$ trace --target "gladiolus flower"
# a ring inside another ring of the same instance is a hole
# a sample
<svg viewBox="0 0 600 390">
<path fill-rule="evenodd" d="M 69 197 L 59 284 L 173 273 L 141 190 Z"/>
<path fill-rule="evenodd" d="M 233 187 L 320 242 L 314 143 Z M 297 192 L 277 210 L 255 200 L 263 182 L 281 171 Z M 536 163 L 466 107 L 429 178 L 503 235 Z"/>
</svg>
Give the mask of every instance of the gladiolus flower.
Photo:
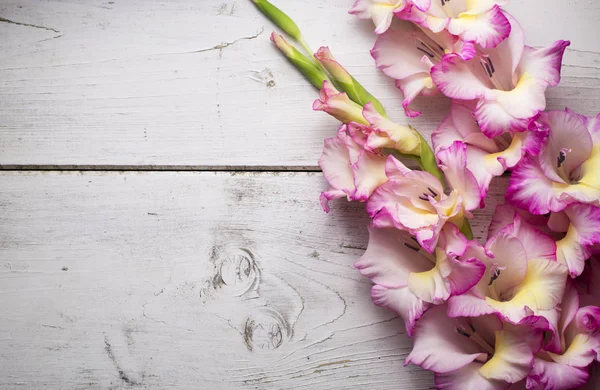
<svg viewBox="0 0 600 390">
<path fill-rule="evenodd" d="M 457 40 L 449 33 L 445 31 L 437 33 L 426 33 L 414 24 L 407 22 L 401 22 L 383 34 L 379 36 L 371 52 L 372 56 L 375 60 L 377 67 L 390 77 L 396 79 L 396 86 L 401 89 L 404 96 L 402 104 L 406 115 L 410 117 L 419 116 L 420 112 L 412 110 L 409 106 L 418 95 L 430 96 L 440 92 L 431 79 L 430 72 L 434 65 L 440 62 L 445 54 L 455 52 L 465 59 L 469 59 L 476 55 L 474 46 Z"/>
<path fill-rule="evenodd" d="M 558 41 L 548 48 L 540 49 L 524 46 L 522 29 L 514 19 L 510 18 L 513 33 L 494 49 L 481 49 L 481 54 L 466 62 L 456 54 L 449 54 L 443 57 L 441 62 L 433 67 L 431 73 L 433 80 L 442 93 L 454 99 L 467 100 L 478 100 L 474 115 L 482 130 L 488 137 L 493 138 L 505 132 L 515 132 L 528 130 L 530 120 L 545 108 L 545 91 L 548 86 L 555 86 L 559 83 L 562 58 L 565 49 L 570 43 L 566 41 Z"/>
<path fill-rule="evenodd" d="M 539 386 L 545 389 L 570 389 L 577 388 L 585 383 L 588 378 L 587 367 L 598 358 L 600 350 L 600 307 L 594 306 L 588 306 L 580 307 L 579 297 L 575 289 L 569 285 L 566 291 L 561 306 L 558 332 L 547 346 L 543 350 L 536 353 L 533 368 L 527 379 L 528 388 Z"/>
<path fill-rule="evenodd" d="M 328 81 L 323 83 L 323 87 L 320 92 L 320 98 L 313 103 L 313 109 L 327 112 L 329 114 L 344 123 L 354 123 L 358 125 L 362 125 L 361 130 L 368 138 L 366 142 L 366 147 L 371 150 L 385 148 L 397 150 L 401 153 L 409 155 L 420 156 L 421 152 L 421 139 L 415 130 L 408 126 L 403 126 L 395 123 L 380 114 L 375 108 L 372 103 L 368 103 L 363 107 L 351 101 L 346 93 L 341 93 L 334 88 Z"/>
<path fill-rule="evenodd" d="M 323 171 L 324 176 L 330 185 L 329 189 L 321 194 L 321 205 L 326 212 L 330 211 L 328 201 L 346 196 L 348 200 L 366 201 L 376 188 L 387 181 L 385 170 L 385 156 L 366 150 L 360 142 L 366 142 L 366 137 L 360 137 L 360 132 L 355 129 L 361 125 L 352 123 L 348 125 L 342 124 L 337 132 L 337 137 L 326 139 L 322 156 L 319 160 L 319 165 Z M 357 133 L 352 136 L 349 132 Z"/>
<path fill-rule="evenodd" d="M 408 232 L 390 228 L 379 229 L 372 226 L 369 227 L 369 243 L 366 251 L 354 266 L 375 283 L 371 295 L 375 304 L 385 307 L 400 314 L 404 320 L 408 334 L 411 335 L 415 322 L 431 304 L 441 304 L 451 296 L 464 293 L 477 283 L 483 274 L 485 266 L 477 260 L 463 256 L 467 246 L 467 240 L 454 225 L 447 225 L 442 232 L 439 245 L 432 254 L 422 249 L 414 238 Z"/>
<path fill-rule="evenodd" d="M 475 177 L 479 185 L 482 200 L 485 198 L 492 178 L 503 174 L 506 170 L 515 166 L 525 154 L 535 155 L 539 153 L 541 144 L 547 135 L 547 132 L 536 128 L 531 131 L 513 134 L 505 133 L 491 139 L 482 133 L 474 117 L 475 102 L 453 100 L 450 115 L 445 119 L 432 135 L 432 140 L 436 151 L 449 146 L 456 141 L 462 141 L 466 146 L 466 167 Z"/>
<path fill-rule="evenodd" d="M 425 12 L 431 5 L 431 0 L 356 0 L 349 13 L 355 15 L 361 19 L 372 19 L 376 28 L 374 33 L 379 34 L 384 33 L 390 26 L 395 12 L 399 12 L 412 7 L 413 5 L 418 9 Z"/>
<path fill-rule="evenodd" d="M 465 217 L 470 215 L 469 211 L 478 207 L 480 200 L 478 187 L 475 179 L 466 168 L 466 158 L 464 146 L 458 143 L 438 154 L 441 168 L 444 172 L 451 190 L 448 196 L 444 191 L 444 187 L 439 180 L 427 172 L 410 170 L 403 164 L 392 156 L 388 157 L 386 164 L 386 174 L 389 180 L 384 184 L 376 189 L 367 203 L 367 210 L 373 219 L 375 227 L 394 227 L 398 229 L 408 231 L 415 236 L 421 246 L 432 253 L 437 243 L 439 234 L 446 223 L 450 222 L 457 226 L 462 226 Z"/>
<path fill-rule="evenodd" d="M 348 96 L 351 100 L 362 106 L 371 103 L 378 113 L 385 116 L 385 110 L 379 101 L 372 95 L 352 76 L 349 73 L 333 56 L 328 47 L 321 47 L 314 56 L 317 61 L 330 73 L 334 81 Z"/>
<path fill-rule="evenodd" d="M 492 235 L 513 221 L 516 214 L 556 241 L 556 257 L 558 262 L 566 265 L 572 278 L 579 276 L 583 271 L 587 260 L 592 254 L 593 245 L 600 244 L 600 232 L 598 228 L 600 224 L 600 208 L 594 206 L 576 203 L 570 205 L 560 213 L 552 213 L 548 216 L 534 215 L 524 210 L 518 210 L 509 205 L 498 206 L 496 214 L 488 233 Z"/>
<path fill-rule="evenodd" d="M 414 334 L 414 347 L 404 364 L 416 364 L 435 373 L 435 382 L 438 389 L 474 389 L 497 390 L 505 389 L 512 383 L 516 383 L 525 378 L 530 371 L 533 363 L 533 351 L 527 340 L 527 334 L 530 330 L 523 327 L 518 328 L 501 322 L 496 316 L 490 315 L 473 318 L 448 318 L 445 313 L 446 306 L 438 306 L 428 310 L 416 323 Z"/>
<path fill-rule="evenodd" d="M 590 118 L 579 115 L 567 109 L 563 111 L 554 111 L 541 114 L 537 122 L 549 128 L 549 137 L 538 156 L 524 159 L 514 170 L 507 193 L 507 198 L 510 202 L 535 214 L 545 214 L 549 212 L 559 212 L 572 203 L 579 202 L 600 206 L 600 176 L 598 172 L 600 166 L 600 117 Z"/>
<path fill-rule="evenodd" d="M 567 267 L 556 261 L 556 245 L 553 239 L 533 227 L 516 214 L 512 222 L 503 227 L 506 218 L 502 217 L 501 207 L 496 213 L 490 229 L 490 236 L 483 250 L 476 257 L 486 265 L 486 273 L 480 282 L 467 294 L 452 298 L 449 302 L 449 315 L 453 317 L 458 316 L 475 316 L 496 313 L 509 322 L 517 324 L 533 316 L 544 318 L 552 327 L 556 326 L 555 316 L 564 292 L 567 275 Z"/>
<path fill-rule="evenodd" d="M 396 17 L 414 22 L 436 33 L 446 29 L 453 35 L 460 37 L 464 42 L 475 42 L 484 48 L 493 48 L 508 37 L 511 32 L 511 23 L 500 8 L 509 2 L 505 0 L 473 1 L 463 0 L 443 0 L 431 2 L 431 6 L 425 10 L 414 7 L 395 10 Z"/>
</svg>

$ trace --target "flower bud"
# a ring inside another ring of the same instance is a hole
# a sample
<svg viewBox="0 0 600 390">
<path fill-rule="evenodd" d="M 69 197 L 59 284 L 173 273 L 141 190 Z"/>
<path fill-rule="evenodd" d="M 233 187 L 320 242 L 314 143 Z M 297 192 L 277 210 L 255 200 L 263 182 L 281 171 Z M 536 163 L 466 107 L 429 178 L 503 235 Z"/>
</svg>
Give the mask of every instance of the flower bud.
<svg viewBox="0 0 600 390">
<path fill-rule="evenodd" d="M 302 54 L 294 47 L 287 42 L 281 35 L 272 32 L 271 39 L 277 47 L 288 59 L 306 78 L 314 86 L 319 89 L 321 88 L 325 80 L 329 80 L 328 77 L 323 70 L 319 68 L 307 57 Z"/>
<path fill-rule="evenodd" d="M 381 103 L 373 96 L 355 79 L 348 72 L 333 56 L 328 47 L 321 47 L 314 56 L 319 62 L 331 75 L 335 83 L 342 91 L 346 92 L 351 100 L 362 106 L 370 102 L 371 102 L 376 110 L 382 115 L 386 115 L 385 111 Z"/>
<path fill-rule="evenodd" d="M 278 8 L 266 0 L 252 0 L 262 13 L 268 18 L 282 30 L 292 38 L 299 42 L 302 41 L 302 36 L 300 30 L 294 21 L 282 11 Z"/>
</svg>

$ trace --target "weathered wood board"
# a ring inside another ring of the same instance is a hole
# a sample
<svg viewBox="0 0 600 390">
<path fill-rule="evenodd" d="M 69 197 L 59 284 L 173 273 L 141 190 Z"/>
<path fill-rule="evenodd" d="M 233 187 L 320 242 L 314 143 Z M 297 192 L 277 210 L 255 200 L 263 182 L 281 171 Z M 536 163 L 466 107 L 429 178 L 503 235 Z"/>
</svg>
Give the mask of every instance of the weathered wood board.
<svg viewBox="0 0 600 390">
<path fill-rule="evenodd" d="M 324 182 L 318 173 L 135 173 L 67 172 L 29 173 L 5 172 L 0 175 L 0 367 L 0 389 L 43 389 L 172 388 L 230 389 L 241 388 L 278 389 L 430 389 L 432 376 L 416 367 L 401 367 L 411 345 L 400 320 L 370 303 L 370 283 L 351 266 L 366 248 L 368 219 L 361 204 L 336 201 L 330 216 L 321 211 L 317 199 Z M 481 211 L 474 231 L 481 238 L 495 204 Z M 504 181 L 500 180 L 490 191 L 498 197 Z"/>
<path fill-rule="evenodd" d="M 0 389 L 335 389 L 432 389 L 432 375 L 414 367 L 401 367 L 411 345 L 400 320 L 370 303 L 369 284 L 351 265 L 365 249 L 367 219 L 360 204 L 336 203 L 329 217 L 319 209 L 318 194 L 326 185 L 318 173 L 242 173 L 238 170 L 315 170 L 323 139 L 335 133 L 336 121 L 310 109 L 315 92 L 278 53 L 267 38 L 274 27 L 257 12 L 249 0 L 69 0 L 5 0 L 0 2 L 0 169 L 29 168 L 33 172 L 0 172 L 0 383 Z M 570 39 L 560 86 L 548 91 L 548 108 L 557 109 L 567 106 L 590 116 L 600 111 L 600 44 L 597 38 L 600 3 L 590 0 L 514 0 L 508 8 L 524 26 L 530 46 L 545 46 L 557 39 Z M 400 105 L 401 93 L 376 70 L 368 52 L 375 40 L 370 23 L 345 14 L 353 0 L 280 0 L 276 3 L 296 19 L 314 48 L 326 43 L 346 67 L 389 108 Z M 424 133 L 431 134 L 450 106 L 444 97 L 416 100 L 424 115 L 410 121 Z M 496 180 L 486 209 L 478 213 L 475 236 L 482 239 L 494 205 L 501 201 L 506 179 Z M 113 169 L 121 167 L 132 172 L 42 172 L 35 169 Z M 135 170 L 229 170 L 233 172 L 134 172 Z M 399 122 L 405 121 L 399 109 L 391 114 Z"/>
<path fill-rule="evenodd" d="M 279 169 L 290 168 L 315 168 L 324 138 L 335 134 L 336 122 L 322 113 L 313 113 L 310 107 L 316 93 L 278 53 L 268 38 L 274 27 L 257 12 L 250 0 L 102 1 L 98 0 L 58 1 L 10 0 L 0 4 L 0 165 L 85 166 L 126 166 L 193 167 L 203 169 L 229 166 Z M 562 85 L 549 91 L 548 107 L 561 109 L 566 105 L 587 115 L 597 114 L 600 106 L 600 42 L 597 38 L 597 22 L 600 18 L 600 3 L 590 0 L 559 1 L 535 0 L 514 0 L 508 8 L 524 26 L 528 44 L 535 46 L 547 45 L 558 39 L 571 39 L 573 44 L 566 54 Z M 278 4 L 297 20 L 314 49 L 327 43 L 343 64 L 388 107 L 398 121 L 405 121 L 399 107 L 401 95 L 392 82 L 378 72 L 368 52 L 375 39 L 371 23 L 347 14 L 353 0 L 279 0 Z M 416 101 L 424 115 L 410 122 L 428 135 L 447 113 L 448 99 L 437 97 Z"/>
</svg>

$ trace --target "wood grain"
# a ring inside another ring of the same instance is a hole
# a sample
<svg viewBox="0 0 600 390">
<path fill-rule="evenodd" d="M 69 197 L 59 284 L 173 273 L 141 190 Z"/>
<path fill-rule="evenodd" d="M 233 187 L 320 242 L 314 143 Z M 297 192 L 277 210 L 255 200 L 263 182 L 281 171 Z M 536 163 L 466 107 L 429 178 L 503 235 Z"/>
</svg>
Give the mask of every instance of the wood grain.
<svg viewBox="0 0 600 390">
<path fill-rule="evenodd" d="M 401 367 L 411 345 L 400 320 L 370 303 L 370 283 L 351 266 L 365 249 L 367 218 L 360 203 L 335 202 L 330 216 L 321 211 L 317 199 L 323 183 L 319 173 L 133 173 L 69 172 L 29 173 L 5 172 L 0 175 L 0 327 L 0 389 L 105 389 L 109 388 L 296 389 L 428 389 L 433 385 L 431 375 L 415 367 Z M 474 232 L 482 238 L 494 203 L 479 213 Z M 505 183 L 500 179 L 490 190 L 496 200 Z"/>
<path fill-rule="evenodd" d="M 323 139 L 335 133 L 336 122 L 324 114 L 311 112 L 311 105 L 316 93 L 274 49 L 268 37 L 273 27 L 248 0 L 199 1 L 195 0 L 152 1 L 146 0 L 110 1 L 95 0 L 61 1 L 10 0 L 0 3 L 0 165 L 5 168 L 32 167 L 122 167 L 141 166 L 145 169 L 168 167 L 271 169 L 315 169 Z M 529 45 L 545 46 L 557 39 L 571 39 L 573 43 L 565 56 L 562 85 L 549 91 L 548 108 L 557 109 L 566 105 L 586 115 L 596 114 L 600 106 L 600 43 L 596 37 L 600 6 L 597 1 L 514 0 L 508 8 L 524 26 Z M 399 106 L 401 95 L 392 82 L 377 71 L 368 52 L 375 39 L 370 21 L 360 21 L 346 13 L 352 0 L 281 0 L 277 3 L 297 20 L 314 48 L 327 43 L 342 63 L 386 105 L 398 122 L 405 122 Z M 415 102 L 424 114 L 410 122 L 428 135 L 448 112 L 448 100 L 440 96 Z"/>
</svg>

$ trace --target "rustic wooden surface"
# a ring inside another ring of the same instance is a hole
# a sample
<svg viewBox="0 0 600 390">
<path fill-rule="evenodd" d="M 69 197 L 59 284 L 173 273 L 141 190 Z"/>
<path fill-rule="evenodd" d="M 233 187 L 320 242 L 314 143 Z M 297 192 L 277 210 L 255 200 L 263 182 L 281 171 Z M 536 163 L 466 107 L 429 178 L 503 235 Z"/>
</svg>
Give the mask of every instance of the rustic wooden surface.
<svg viewBox="0 0 600 390">
<path fill-rule="evenodd" d="M 0 164 L 83 166 L 190 166 L 201 169 L 233 166 L 315 168 L 323 140 L 333 132 L 335 121 L 322 113 L 313 113 L 310 107 L 316 93 L 278 53 L 268 38 L 273 26 L 260 15 L 249 0 L 106 1 L 84 0 L 71 1 L 5 0 L 0 3 L 0 18 L 14 22 L 0 22 Z M 509 8 L 525 27 L 528 44 L 536 46 L 548 45 L 557 39 L 570 39 L 574 42 L 567 52 L 561 86 L 549 91 L 549 108 L 562 108 L 566 105 L 585 114 L 595 114 L 600 104 L 600 42 L 597 38 L 600 3 L 594 0 L 515 0 Z M 368 51 L 375 40 L 372 24 L 346 14 L 353 0 L 280 0 L 278 4 L 297 19 L 313 49 L 327 43 L 340 61 L 388 107 L 399 106 L 401 93 L 376 70 Z M 447 99 L 438 98 L 418 100 L 417 105 L 425 115 L 410 122 L 425 133 L 430 133 L 447 113 Z M 402 121 L 402 110 L 389 110 Z"/>
<path fill-rule="evenodd" d="M 54 1 L 12 0 L 0 2 L 0 170 L 0 350 L 0 389 L 125 389 L 129 388 L 238 389 L 431 389 L 432 376 L 414 367 L 401 367 L 411 345 L 399 320 L 370 303 L 368 282 L 351 267 L 366 245 L 366 217 L 360 205 L 336 202 L 330 216 L 319 210 L 318 194 L 326 185 L 318 172 L 275 172 L 315 170 L 323 139 L 335 132 L 335 121 L 310 109 L 315 93 L 276 52 L 267 37 L 273 28 L 247 0 L 206 1 L 92 0 Z M 574 41 L 566 55 L 561 86 L 549 91 L 549 108 L 568 106 L 590 116 L 600 108 L 600 45 L 597 36 L 600 6 L 595 0 L 514 0 L 509 8 L 523 24 L 531 45 L 542 46 L 561 38 Z M 296 18 L 314 48 L 325 42 L 354 75 L 388 107 L 398 106 L 401 95 L 374 67 L 368 51 L 374 40 L 370 25 L 346 14 L 352 0 L 280 0 L 278 4 Z M 448 110 L 448 101 L 438 97 L 416 101 L 425 115 L 410 122 L 429 134 Z M 503 178 L 495 182 L 487 208 L 479 212 L 474 232 L 481 239 L 494 204 L 502 201 Z M 401 109 L 393 115 L 402 122 Z"/>
</svg>

